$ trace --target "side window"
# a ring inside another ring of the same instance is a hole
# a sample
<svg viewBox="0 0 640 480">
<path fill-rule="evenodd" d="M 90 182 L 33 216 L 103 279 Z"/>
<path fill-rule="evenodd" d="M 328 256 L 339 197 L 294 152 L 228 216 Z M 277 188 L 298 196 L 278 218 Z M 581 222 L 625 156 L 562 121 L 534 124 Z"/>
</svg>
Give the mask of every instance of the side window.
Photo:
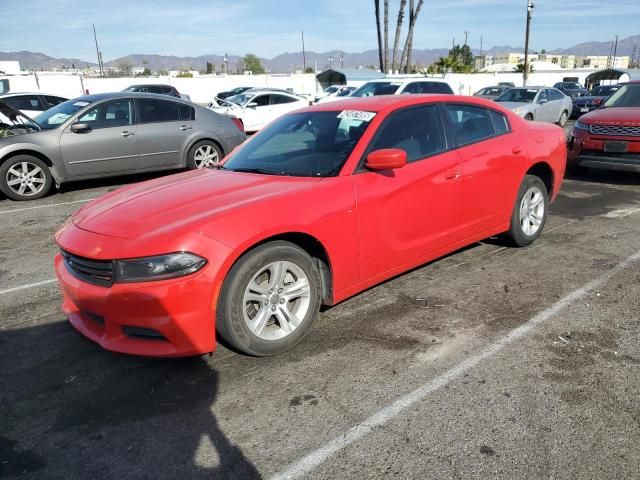
<svg viewBox="0 0 640 480">
<path fill-rule="evenodd" d="M 50 108 L 59 104 L 67 100 L 67 99 L 60 97 L 47 95 L 43 97 L 47 105 L 44 105 L 48 108 Z"/>
<path fill-rule="evenodd" d="M 454 94 L 453 90 L 452 89 L 448 83 L 440 82 L 438 82 L 436 87 L 437 93 L 448 94 Z"/>
<path fill-rule="evenodd" d="M 0 81 L 0 94 L 3 94 L 9 92 L 10 88 L 8 79 L 3 79 L 1 80 Z"/>
<path fill-rule="evenodd" d="M 458 147 L 470 144 L 496 135 L 496 131 L 491 116 L 491 110 L 476 106 L 457 104 L 445 104 L 444 107 L 455 146 Z"/>
<path fill-rule="evenodd" d="M 132 100 L 125 99 L 123 100 L 115 100 L 102 103 L 92 109 L 81 116 L 77 121 L 83 123 L 87 123 L 91 125 L 92 129 L 119 127 L 132 124 L 133 112 Z"/>
<path fill-rule="evenodd" d="M 420 83 L 418 82 L 412 82 L 414 83 L 409 83 L 404 89 L 402 92 L 404 94 L 416 94 L 421 93 Z"/>
<path fill-rule="evenodd" d="M 549 100 L 549 96 L 547 88 L 543 90 L 541 90 L 539 95 L 538 100 Z"/>
<path fill-rule="evenodd" d="M 186 121 L 195 120 L 195 109 L 192 107 L 187 105 L 179 104 L 179 108 L 180 120 L 182 121 Z"/>
<path fill-rule="evenodd" d="M 502 114 L 493 110 L 490 110 L 490 115 L 495 129 L 496 135 L 501 135 L 510 132 L 510 125 L 507 118 Z"/>
<path fill-rule="evenodd" d="M 139 115 L 138 123 L 147 123 L 168 122 L 179 121 L 180 117 L 178 103 L 170 101 L 151 99 L 139 99 L 136 101 Z"/>
<path fill-rule="evenodd" d="M 251 103 L 255 103 L 259 106 L 266 106 L 270 104 L 270 95 L 261 95 L 254 98 L 249 102 Z"/>
<path fill-rule="evenodd" d="M 9 97 L 3 100 L 12 107 L 18 110 L 43 111 L 46 109 L 40 100 L 38 96 L 32 95 L 19 95 L 21 96 Z"/>
<path fill-rule="evenodd" d="M 282 104 L 294 102 L 297 101 L 293 98 L 288 96 L 282 95 L 271 95 L 271 103 L 272 105 L 277 104 Z"/>
<path fill-rule="evenodd" d="M 408 162 L 413 162 L 422 158 L 442 152 L 446 149 L 443 127 L 436 106 L 430 105 L 404 110 L 394 114 L 386 120 L 370 146 L 369 151 L 381 149 L 394 148 L 405 150 Z"/>
<path fill-rule="evenodd" d="M 548 89 L 550 101 L 551 100 L 553 101 L 557 100 L 561 100 L 564 98 L 564 94 L 561 94 L 563 93 L 559 91 L 554 89 L 550 89 L 549 91 Z"/>
</svg>

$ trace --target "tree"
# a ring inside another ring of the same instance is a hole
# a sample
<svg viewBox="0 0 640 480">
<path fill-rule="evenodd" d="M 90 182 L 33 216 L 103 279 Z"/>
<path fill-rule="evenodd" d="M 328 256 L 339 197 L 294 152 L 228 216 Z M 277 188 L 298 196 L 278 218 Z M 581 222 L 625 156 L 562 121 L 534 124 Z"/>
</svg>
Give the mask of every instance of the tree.
<svg viewBox="0 0 640 480">
<path fill-rule="evenodd" d="M 389 60 L 388 39 L 388 31 L 389 9 L 389 0 L 384 0 L 384 30 L 383 34 L 384 40 L 384 63 L 383 61 L 384 68 L 383 72 L 387 74 L 389 66 L 388 64 Z"/>
<path fill-rule="evenodd" d="M 210 62 L 207 61 L 206 64 L 206 68 L 205 73 L 207 74 L 211 74 L 215 73 L 215 65 Z"/>
<path fill-rule="evenodd" d="M 246 54 L 243 59 L 244 70 L 249 71 L 253 74 L 265 74 L 265 69 L 261 64 L 260 60 L 256 55 L 252 54 Z"/>
<path fill-rule="evenodd" d="M 162 69 L 158 71 L 158 75 L 161 76 L 168 76 L 169 74 L 168 70 Z"/>
<path fill-rule="evenodd" d="M 121 76 L 130 76 L 132 71 L 133 66 L 132 65 L 128 60 L 122 60 L 117 63 L 117 69 Z"/>
<path fill-rule="evenodd" d="M 414 0 L 410 0 L 409 13 L 409 26 L 407 35 L 400 62 L 400 68 L 404 63 L 404 70 L 409 72 L 410 68 L 409 65 L 411 62 L 411 52 L 414 30 L 415 24 L 423 4 L 425 0 L 419 0 L 416 8 L 414 8 Z"/>
<path fill-rule="evenodd" d="M 304 73 L 308 74 L 315 73 L 314 69 L 311 67 L 306 67 L 306 70 L 305 68 Z"/>
<path fill-rule="evenodd" d="M 524 63 L 518 63 L 513 69 L 514 72 L 520 73 L 524 73 Z M 528 67 L 529 73 L 532 73 L 534 70 L 533 64 L 529 62 Z"/>
<path fill-rule="evenodd" d="M 461 68 L 461 64 L 457 58 L 450 55 L 446 57 L 440 57 L 438 61 L 434 63 L 435 66 L 438 72 L 446 75 L 447 73 L 451 72 L 455 72 Z"/>
<path fill-rule="evenodd" d="M 176 78 L 192 78 L 193 76 L 193 75 L 190 71 L 184 70 L 183 70 L 176 75 Z"/>
<path fill-rule="evenodd" d="M 383 50 L 383 44 L 381 28 L 380 15 L 380 0 L 374 0 L 374 6 L 376 22 L 377 38 L 378 49 L 379 65 L 380 71 L 383 72 L 385 71 L 384 67 Z"/>
<path fill-rule="evenodd" d="M 399 70 L 399 67 L 397 61 L 397 56 L 400 39 L 401 30 L 404 17 L 404 13 L 406 4 L 406 0 L 400 0 L 400 3 L 398 12 L 396 28 L 392 56 L 392 72 Z"/>
</svg>

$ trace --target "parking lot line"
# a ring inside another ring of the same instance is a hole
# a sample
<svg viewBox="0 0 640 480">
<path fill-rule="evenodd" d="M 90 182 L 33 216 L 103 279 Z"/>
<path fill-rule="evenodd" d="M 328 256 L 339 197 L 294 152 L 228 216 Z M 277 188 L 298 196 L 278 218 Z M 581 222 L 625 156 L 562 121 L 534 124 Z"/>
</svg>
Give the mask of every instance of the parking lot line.
<svg viewBox="0 0 640 480">
<path fill-rule="evenodd" d="M 433 392 L 447 385 L 461 376 L 484 360 L 495 355 L 508 345 L 528 334 L 539 325 L 556 315 L 563 309 L 605 283 L 619 272 L 627 268 L 640 259 L 640 250 L 601 276 L 572 292 L 548 308 L 539 313 L 522 325 L 512 330 L 506 335 L 500 338 L 479 353 L 463 361 L 441 375 L 399 398 L 391 404 L 369 417 L 364 421 L 293 463 L 289 465 L 286 469 L 272 477 L 272 480 L 291 480 L 301 478 L 320 465 L 332 455 L 361 439 L 375 428 L 382 426 L 418 402 L 424 399 Z"/>
<path fill-rule="evenodd" d="M 2 290 L 0 290 L 0 295 L 6 294 L 22 290 L 36 287 L 56 282 L 55 278 L 49 279 L 42 281 L 29 284 L 10 288 Z"/>
<path fill-rule="evenodd" d="M 88 202 L 93 200 L 96 198 L 91 198 L 89 199 L 72 201 L 52 204 L 21 208 L 5 210 L 0 210 L 0 214 L 14 213 L 19 212 L 30 210 L 46 208 L 73 204 L 82 203 Z"/>
</svg>

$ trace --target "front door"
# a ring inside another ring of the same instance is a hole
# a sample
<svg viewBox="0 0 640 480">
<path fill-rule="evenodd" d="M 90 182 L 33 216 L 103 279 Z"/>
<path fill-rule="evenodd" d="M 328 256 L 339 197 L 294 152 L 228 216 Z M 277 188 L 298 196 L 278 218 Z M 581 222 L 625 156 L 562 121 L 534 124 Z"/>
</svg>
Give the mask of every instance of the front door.
<svg viewBox="0 0 640 480">
<path fill-rule="evenodd" d="M 137 115 L 137 128 L 140 157 L 140 167 L 144 169 L 153 169 L 161 167 L 172 166 L 178 167 L 182 165 L 182 154 L 190 137 L 193 135 L 195 127 L 195 111 L 193 107 L 169 99 L 165 100 L 142 98 L 137 98 L 135 102 Z"/>
<path fill-rule="evenodd" d="M 400 169 L 376 172 L 364 169 L 353 175 L 357 199 L 357 218 L 361 249 L 361 279 L 365 280 L 420 258 L 454 243 L 457 239 L 461 200 L 460 157 L 456 151 L 446 151 L 447 147 L 442 124 L 437 107 L 430 105 L 409 108 L 392 114 L 383 124 L 366 152 L 389 148 L 406 150 L 408 164 Z"/>
<path fill-rule="evenodd" d="M 102 102 L 76 119 L 75 123 L 85 123 L 90 126 L 90 130 L 80 133 L 74 133 L 68 125 L 62 133 L 60 141 L 61 151 L 65 167 L 70 177 L 81 177 L 99 174 L 133 171 L 139 168 L 138 142 L 136 134 L 136 128 L 133 121 L 134 114 L 133 101 L 129 99 L 119 99 Z"/>
<path fill-rule="evenodd" d="M 274 107 L 270 103 L 270 99 L 271 95 L 267 94 L 259 95 L 250 100 L 249 104 L 243 108 L 243 119 L 245 131 L 250 132 L 254 132 L 259 130 L 267 124 L 273 116 L 272 111 Z"/>
</svg>

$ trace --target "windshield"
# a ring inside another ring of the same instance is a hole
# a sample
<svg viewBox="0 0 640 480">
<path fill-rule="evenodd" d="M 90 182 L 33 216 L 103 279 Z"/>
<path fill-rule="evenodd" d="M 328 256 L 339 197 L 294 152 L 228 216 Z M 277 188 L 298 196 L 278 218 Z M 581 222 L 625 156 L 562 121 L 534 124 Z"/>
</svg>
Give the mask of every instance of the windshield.
<svg viewBox="0 0 640 480">
<path fill-rule="evenodd" d="M 340 87 L 336 86 L 329 86 L 323 90 L 324 93 L 328 93 L 328 94 L 336 92 Z"/>
<path fill-rule="evenodd" d="M 593 96 L 609 96 L 620 88 L 619 86 L 600 86 L 594 88 L 590 91 L 590 95 Z"/>
<path fill-rule="evenodd" d="M 343 87 L 337 94 L 338 97 L 347 96 L 349 96 L 355 89 L 351 87 Z"/>
<path fill-rule="evenodd" d="M 553 87 L 561 89 L 578 90 L 583 89 L 583 88 L 579 83 L 571 82 L 561 82 L 557 84 Z"/>
<path fill-rule="evenodd" d="M 402 84 L 401 82 L 370 82 L 366 83 L 354 91 L 350 96 L 357 97 L 362 97 L 382 95 L 388 95 L 395 94 L 398 89 Z"/>
<path fill-rule="evenodd" d="M 71 100 L 61 103 L 50 109 L 43 112 L 33 119 L 44 129 L 48 130 L 57 128 L 64 123 L 77 112 L 90 104 L 90 102 L 79 100 Z"/>
<path fill-rule="evenodd" d="M 627 84 L 618 89 L 604 104 L 605 107 L 640 107 L 640 84 Z"/>
<path fill-rule="evenodd" d="M 254 96 L 254 94 L 250 93 L 242 93 L 237 95 L 236 95 L 226 98 L 225 101 L 228 102 L 238 105 L 243 106 L 251 100 Z"/>
<path fill-rule="evenodd" d="M 337 175 L 348 157 L 374 117 L 374 112 L 348 111 L 318 111 L 293 113 L 282 117 L 245 144 L 225 162 L 222 168 L 226 170 L 301 177 L 327 177 Z"/>
<path fill-rule="evenodd" d="M 498 102 L 508 102 L 529 103 L 533 102 L 539 90 L 533 89 L 513 88 L 506 91 L 499 96 L 495 101 Z"/>
<path fill-rule="evenodd" d="M 493 95 L 497 96 L 501 94 L 505 89 L 504 88 L 496 87 L 489 87 L 480 91 L 479 95 Z"/>
</svg>

